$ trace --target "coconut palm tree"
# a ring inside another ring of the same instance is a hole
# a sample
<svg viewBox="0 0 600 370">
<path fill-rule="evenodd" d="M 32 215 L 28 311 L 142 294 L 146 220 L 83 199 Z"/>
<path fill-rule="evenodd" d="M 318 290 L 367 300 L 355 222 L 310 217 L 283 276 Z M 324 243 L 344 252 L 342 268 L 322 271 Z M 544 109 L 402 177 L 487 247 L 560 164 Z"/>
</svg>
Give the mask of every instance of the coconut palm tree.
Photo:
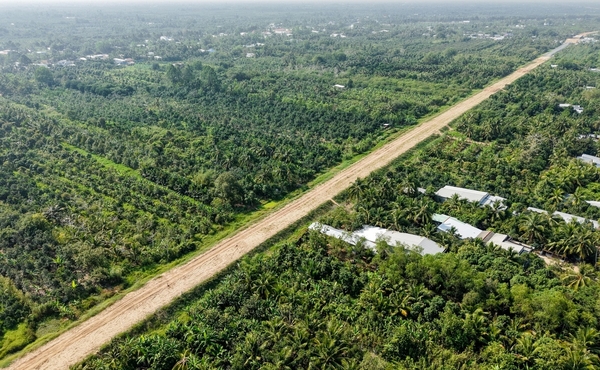
<svg viewBox="0 0 600 370">
<path fill-rule="evenodd" d="M 581 187 L 578 187 L 573 194 L 570 195 L 569 200 L 569 204 L 577 208 L 581 206 L 583 202 L 583 196 L 584 198 L 583 192 Z"/>
<path fill-rule="evenodd" d="M 314 353 L 311 357 L 310 365 L 314 366 L 318 368 L 336 368 L 341 367 L 343 358 L 344 358 L 350 349 L 349 345 L 343 340 L 343 333 L 345 330 L 345 324 L 334 319 L 328 321 L 325 330 L 318 332 L 316 336 L 313 340 L 314 348 Z"/>
<path fill-rule="evenodd" d="M 538 343 L 535 339 L 534 335 L 530 333 L 523 333 L 516 341 L 514 349 L 518 354 L 518 358 L 527 366 L 532 365 L 534 361 L 535 357 L 538 352 Z"/>
<path fill-rule="evenodd" d="M 563 368 L 573 370 L 589 370 L 598 369 L 595 365 L 598 358 L 585 349 L 575 346 L 565 346 L 565 362 Z"/>
<path fill-rule="evenodd" d="M 554 188 L 556 189 L 553 189 L 551 197 L 549 199 L 550 203 L 552 206 L 555 211 L 564 200 L 564 195 L 563 191 L 559 188 Z"/>
<path fill-rule="evenodd" d="M 546 219 L 539 213 L 532 212 L 527 214 L 520 220 L 519 225 L 519 229 L 522 233 L 522 237 L 527 240 L 528 243 L 536 243 L 540 244 L 545 243 L 548 232 L 548 223 Z"/>
<path fill-rule="evenodd" d="M 588 286 L 593 282 L 597 280 L 597 274 L 593 266 L 585 264 L 580 266 L 578 270 L 570 269 L 566 275 L 560 279 L 569 287 L 575 290 L 577 290 L 583 287 Z"/>
<path fill-rule="evenodd" d="M 401 227 L 403 222 L 406 218 L 406 209 L 398 207 L 397 205 L 390 213 L 390 217 L 389 217 L 392 223 L 394 230 L 400 230 Z"/>
<path fill-rule="evenodd" d="M 600 354 L 600 333 L 597 329 L 588 327 L 579 328 L 575 334 L 576 335 L 570 334 L 570 339 L 574 344 L 584 348 L 595 354 Z"/>
<path fill-rule="evenodd" d="M 424 199 L 420 199 L 417 201 L 412 203 L 409 207 L 407 211 L 409 220 L 421 226 L 430 223 L 432 219 L 432 211 L 430 205 Z"/>
</svg>

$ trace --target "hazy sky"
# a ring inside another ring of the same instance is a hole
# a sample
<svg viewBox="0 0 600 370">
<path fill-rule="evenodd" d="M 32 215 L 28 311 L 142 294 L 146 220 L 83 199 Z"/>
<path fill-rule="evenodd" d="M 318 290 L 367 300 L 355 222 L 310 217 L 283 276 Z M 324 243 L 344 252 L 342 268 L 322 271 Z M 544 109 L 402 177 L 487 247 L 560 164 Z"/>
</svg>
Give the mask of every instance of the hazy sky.
<svg viewBox="0 0 600 370">
<path fill-rule="evenodd" d="M 563 4 L 573 6 L 573 4 L 592 4 L 600 6 L 598 0 L 578 0 L 565 2 L 564 0 L 504 0 L 500 1 L 482 0 L 405 0 L 401 1 L 395 0 L 306 0 L 227 0 L 223 1 L 207 0 L 177 0 L 173 1 L 167 0 L 0 0 L 0 5 L 4 5 L 35 4 L 45 5 L 54 4 L 79 4 L 83 5 L 88 4 L 100 5 L 109 3 L 128 4 L 143 4 L 160 3 L 167 4 L 186 3 L 193 4 L 210 3 L 214 4 L 219 3 L 223 4 L 244 3 L 264 3 L 273 2 L 282 5 L 286 3 L 304 3 L 308 2 L 329 3 L 393 3 L 397 4 L 408 3 L 442 3 L 446 4 L 451 3 L 466 3 L 485 4 L 512 3 L 525 4 L 529 3 L 534 4 L 550 4 L 548 3 Z"/>
</svg>

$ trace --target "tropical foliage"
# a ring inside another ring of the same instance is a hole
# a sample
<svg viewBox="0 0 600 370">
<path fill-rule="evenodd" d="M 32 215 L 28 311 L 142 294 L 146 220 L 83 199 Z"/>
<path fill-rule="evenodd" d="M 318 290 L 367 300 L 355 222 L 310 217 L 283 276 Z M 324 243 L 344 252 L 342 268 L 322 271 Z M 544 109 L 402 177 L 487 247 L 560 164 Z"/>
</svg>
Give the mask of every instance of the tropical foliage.
<svg viewBox="0 0 600 370">
<path fill-rule="evenodd" d="M 595 264 L 599 235 L 591 223 L 565 222 L 559 218 L 527 210 L 528 206 L 567 212 L 598 220 L 598 210 L 584 201 L 597 199 L 598 169 L 573 158 L 583 153 L 597 154 L 597 143 L 586 135 L 598 133 L 595 95 L 571 81 L 581 79 L 587 85 L 595 84 L 599 78 L 584 66 L 576 71 L 544 66 L 457 120 L 449 131 L 432 139 L 383 170 L 356 182 L 337 199 L 337 205 L 320 218 L 321 222 L 350 231 L 367 224 L 428 236 L 448 249 L 448 253 L 422 256 L 412 250 L 379 243 L 376 253 L 312 231 L 242 261 L 215 284 L 176 305 L 76 367 L 80 369 L 338 368 L 351 369 L 592 369 L 600 366 L 599 282 Z M 552 252 L 567 262 L 540 258 L 537 251 L 520 255 L 473 239 L 462 240 L 450 233 L 437 232 L 432 213 L 445 213 L 483 229 L 503 232 L 538 249 Z M 432 193 L 447 184 L 488 191 L 507 198 L 506 208 L 496 205 L 483 207 L 454 197 L 442 203 Z M 559 63 L 573 56 L 598 55 L 596 46 L 579 46 L 567 51 Z M 585 107 L 583 114 L 558 109 L 558 104 L 568 99 Z M 488 137 L 476 136 L 487 125 L 493 128 Z"/>
<path fill-rule="evenodd" d="M 84 8 L 55 6 L 44 12 L 12 6 L 2 7 L 0 36 L 0 358 L 23 347 L 35 339 L 64 327 L 95 305 L 177 259 L 208 245 L 232 222 L 305 186 L 333 166 L 360 155 L 426 116 L 440 111 L 555 46 L 572 33 L 595 28 L 598 21 L 589 17 L 571 18 L 572 11 L 554 18 L 560 26 L 547 26 L 537 16 L 520 20 L 476 7 L 469 11 L 473 21 L 465 22 L 465 9 L 441 19 L 420 5 L 415 8 L 381 6 L 309 9 L 297 5 L 297 12 L 266 10 L 261 6 L 242 8 L 184 6 Z M 571 260 L 592 262 L 597 236 L 587 225 L 565 224 L 523 211 L 526 205 L 566 211 L 596 219 L 600 214 L 584 202 L 598 194 L 596 169 L 568 159 L 584 152 L 597 153 L 594 139 L 577 137 L 597 131 L 597 92 L 586 88 L 598 82 L 588 69 L 598 65 L 596 45 L 578 48 L 558 62 L 558 68 L 541 70 L 456 123 L 454 131 L 384 172 L 357 183 L 342 201 L 349 211 L 327 216 L 333 224 L 352 230 L 364 223 L 424 233 L 458 251 L 462 244 L 452 235 L 437 235 L 430 215 L 439 210 L 484 227 L 494 228 Z M 366 353 L 347 337 L 355 321 L 325 314 L 333 323 L 318 336 L 308 313 L 300 313 L 307 331 L 297 334 L 324 347 L 308 354 L 296 365 L 324 367 Z M 472 186 L 507 196 L 513 204 L 508 212 L 500 208 L 481 209 L 456 200 L 441 205 L 416 190 L 420 186 L 432 189 L 447 183 Z M 397 320 L 411 318 L 413 295 L 396 292 L 392 286 L 359 300 L 364 307 L 383 307 L 384 311 L 371 310 L 374 320 L 387 315 Z M 356 286 L 347 299 L 358 299 L 367 282 L 365 271 L 376 272 L 380 264 L 358 247 L 349 252 L 340 246 L 333 263 L 355 263 Z M 149 336 L 141 341 L 166 350 L 160 366 L 171 366 L 171 356 L 179 350 L 188 354 L 176 360 L 180 369 L 202 354 L 194 348 L 181 347 L 173 336 L 158 344 Z M 248 286 L 247 296 L 273 299 L 272 282 L 281 278 L 273 272 Z M 583 268 L 580 277 L 565 278 L 562 283 L 579 291 L 592 284 Z M 583 115 L 555 107 L 564 101 L 585 106 Z M 367 361 L 401 361 L 401 349 L 397 355 L 373 355 Z M 258 331 L 248 345 L 258 352 L 263 335 Z M 196 346 L 221 353 L 210 341 Z M 321 255 L 324 244 L 303 248 Z M 451 293 L 447 298 L 458 304 L 462 293 Z M 467 339 L 447 347 L 462 351 Z M 274 343 L 269 350 L 285 351 Z M 581 357 L 580 347 L 569 353 Z M 392 306 L 380 297 L 392 297 Z"/>
</svg>

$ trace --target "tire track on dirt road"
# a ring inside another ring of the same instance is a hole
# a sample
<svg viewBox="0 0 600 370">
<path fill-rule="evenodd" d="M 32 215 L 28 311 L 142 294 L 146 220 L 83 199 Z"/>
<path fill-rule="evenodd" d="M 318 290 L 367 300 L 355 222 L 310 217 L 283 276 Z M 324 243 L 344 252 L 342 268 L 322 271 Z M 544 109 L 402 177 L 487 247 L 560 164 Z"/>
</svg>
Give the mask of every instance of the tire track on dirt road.
<svg viewBox="0 0 600 370">
<path fill-rule="evenodd" d="M 139 289 L 128 294 L 98 314 L 17 360 L 8 368 L 12 370 L 34 370 L 66 369 L 93 353 L 117 335 L 126 331 L 175 299 L 218 273 L 256 247 L 308 214 L 313 210 L 350 186 L 356 179 L 366 177 L 372 172 L 387 165 L 393 160 L 447 125 L 453 120 L 549 59 L 553 53 L 561 50 L 562 46 L 554 51 L 546 54 L 465 100 L 453 106 L 439 115 L 417 126 L 338 173 L 331 179 L 315 187 L 293 201 L 218 243 L 211 249 L 186 263 L 176 267 L 152 279 Z M 577 38 L 567 40 L 565 44 L 577 43 Z"/>
</svg>

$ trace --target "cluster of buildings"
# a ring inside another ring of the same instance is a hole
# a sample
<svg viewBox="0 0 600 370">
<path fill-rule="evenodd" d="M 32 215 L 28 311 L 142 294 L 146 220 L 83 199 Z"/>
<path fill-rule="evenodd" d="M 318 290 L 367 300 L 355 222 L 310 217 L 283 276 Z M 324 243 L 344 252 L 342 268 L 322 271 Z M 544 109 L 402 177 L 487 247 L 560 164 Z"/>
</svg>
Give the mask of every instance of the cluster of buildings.
<svg viewBox="0 0 600 370">
<path fill-rule="evenodd" d="M 275 28 L 271 30 L 274 34 L 279 35 L 291 36 L 293 35 L 291 30 L 286 28 Z"/>
<path fill-rule="evenodd" d="M 87 55 L 85 58 L 85 60 L 107 60 L 109 59 L 109 55 L 107 54 L 96 54 L 92 55 Z M 80 59 L 82 59 L 81 57 Z"/>
<path fill-rule="evenodd" d="M 270 24 L 268 30 L 261 33 L 265 37 L 276 35 L 292 36 L 293 34 L 291 30 L 287 28 L 280 27 L 276 27 L 275 24 Z"/>
<path fill-rule="evenodd" d="M 497 209 L 507 209 L 503 202 L 507 199 L 497 196 L 493 196 L 488 193 L 474 190 L 450 186 L 446 186 L 435 193 L 439 200 L 444 201 L 455 196 L 461 199 L 467 200 L 471 202 L 475 202 L 482 206 L 486 205 L 500 207 Z M 580 223 L 590 222 L 596 229 L 600 228 L 600 224 L 594 220 L 589 220 L 582 217 L 562 212 L 555 211 L 552 216 L 560 217 L 568 223 L 574 220 Z M 600 167 L 600 158 L 585 154 L 578 158 L 585 161 Z M 466 237 L 474 238 L 479 237 L 481 238 L 482 234 L 475 235 L 479 230 L 474 228 L 470 229 L 463 225 L 460 225 L 465 232 L 470 231 Z M 544 210 L 528 206 L 527 210 L 534 212 L 547 214 L 548 212 Z M 586 201 L 589 205 L 600 207 L 600 202 L 594 201 Z M 440 217 L 449 217 L 442 214 Z M 446 231 L 443 227 L 439 230 Z M 452 226 L 452 220 L 448 225 Z"/>
<path fill-rule="evenodd" d="M 438 230 L 444 232 L 453 232 L 461 239 L 476 238 L 481 239 L 484 243 L 496 245 L 503 249 L 515 251 L 518 254 L 531 252 L 533 248 L 527 245 L 514 240 L 507 235 L 486 230 L 482 230 L 461 221 L 453 217 L 442 214 L 434 214 L 432 219 L 440 225 L 436 226 Z"/>
<path fill-rule="evenodd" d="M 148 52 L 147 54 L 148 58 L 156 60 L 162 60 L 162 57 L 160 56 L 155 55 L 155 53 L 153 52 Z"/>
<path fill-rule="evenodd" d="M 401 245 L 417 251 L 423 255 L 442 253 L 446 249 L 437 243 L 425 237 L 407 233 L 403 233 L 369 225 L 363 225 L 362 229 L 353 232 L 349 232 L 334 228 L 328 225 L 314 223 L 309 226 L 309 230 L 314 230 L 343 241 L 352 245 L 360 244 L 376 252 L 376 244 L 383 241 L 392 247 Z M 508 251 L 513 251 L 519 254 L 533 252 L 533 247 L 514 240 L 508 235 L 487 230 L 483 230 L 450 216 L 442 214 L 434 214 L 432 220 L 437 223 L 437 230 L 441 232 L 451 232 L 461 239 L 479 239 L 488 245 L 494 245 Z M 500 207 L 497 209 L 506 209 L 505 203 L 506 199 L 486 192 L 451 186 L 445 186 L 435 193 L 438 200 L 445 201 L 453 197 L 477 203 L 481 207 L 485 206 Z M 595 229 L 600 228 L 600 224 L 596 221 L 558 211 L 552 214 L 561 218 L 566 222 L 591 223 Z M 548 214 L 545 210 L 529 207 L 528 211 Z M 591 205 L 600 207 L 600 202 L 594 201 L 585 201 Z M 600 158 L 593 157 L 596 165 L 600 166 Z M 424 193 L 424 188 L 418 190 Z"/>
<path fill-rule="evenodd" d="M 84 62 L 92 60 L 98 61 L 99 60 L 105 61 L 109 59 L 109 54 L 95 54 L 93 55 L 86 55 L 85 57 L 81 57 L 76 60 L 60 60 L 56 62 L 52 63 L 47 60 L 44 60 L 39 63 L 34 63 L 33 66 L 49 67 L 52 65 L 58 67 L 71 67 L 76 66 L 76 62 Z M 126 59 L 118 58 L 113 58 L 114 63 L 117 65 L 131 65 L 135 64 L 134 59 L 130 58 L 124 58 Z M 155 59 L 160 59 L 160 57 L 155 57 Z"/>
<path fill-rule="evenodd" d="M 75 62 L 74 61 L 66 60 L 61 60 L 53 64 L 56 66 L 63 67 L 68 67 L 75 66 Z"/>
<path fill-rule="evenodd" d="M 593 139 L 591 140 L 596 141 L 600 140 L 600 135 L 594 134 L 586 134 L 588 135 L 583 134 L 581 135 L 579 135 L 578 138 L 582 140 L 585 139 Z"/>
</svg>

